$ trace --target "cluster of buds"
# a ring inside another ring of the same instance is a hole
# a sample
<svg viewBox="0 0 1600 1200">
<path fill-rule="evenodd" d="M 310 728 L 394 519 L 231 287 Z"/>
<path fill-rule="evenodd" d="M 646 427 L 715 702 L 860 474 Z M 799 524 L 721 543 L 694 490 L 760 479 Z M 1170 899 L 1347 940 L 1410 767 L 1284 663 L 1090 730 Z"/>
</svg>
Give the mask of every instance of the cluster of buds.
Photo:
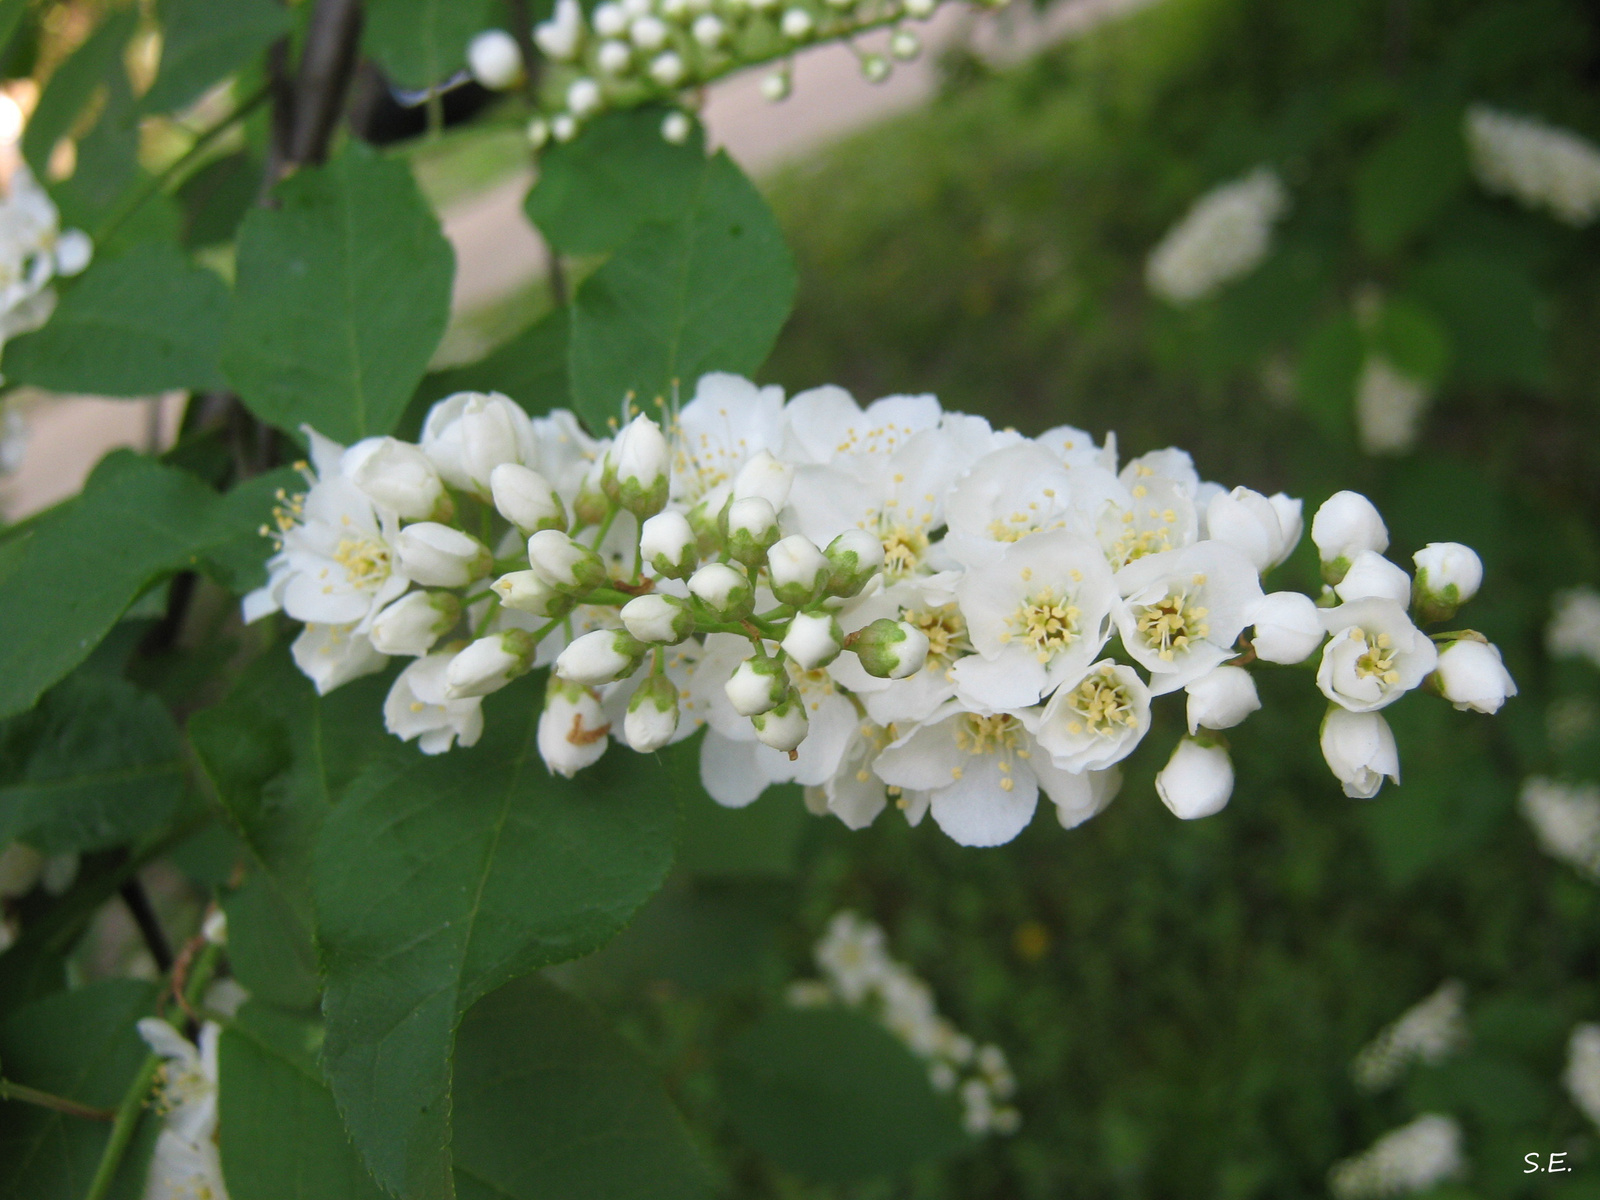
<svg viewBox="0 0 1600 1200">
<path fill-rule="evenodd" d="M 1321 736 L 1325 758 L 1349 795 L 1371 797 L 1400 767 L 1381 709 L 1423 684 L 1459 708 L 1493 713 L 1516 690 L 1495 648 L 1470 629 L 1428 636 L 1418 625 L 1449 621 L 1480 586 L 1483 566 L 1466 546 L 1433 543 L 1415 555 L 1416 578 L 1383 556 L 1389 536 L 1374 506 L 1353 492 L 1331 497 L 1311 523 L 1328 585 L 1322 598 L 1261 586 L 1301 539 L 1301 501 L 1203 482 L 1182 450 L 1157 450 L 1118 467 L 1115 444 L 1063 426 L 1031 439 L 941 407 L 932 396 L 890 396 L 863 409 L 843 390 L 825 386 L 792 398 L 727 374 L 702 377 L 692 401 L 652 417 L 629 410 L 614 438 L 594 439 L 564 410 L 533 419 L 507 397 L 464 392 L 433 407 L 417 445 L 381 437 L 343 449 L 311 433 L 307 494 L 282 498 L 268 583 L 244 602 L 250 619 L 281 608 L 307 625 L 292 647 L 296 661 L 323 691 L 405 656 L 383 711 L 389 730 L 432 754 L 475 742 L 483 727 L 482 698 L 539 667 L 551 666 L 538 742 L 548 768 L 569 776 L 598 760 L 614 739 L 644 754 L 701 732 L 701 779 L 718 803 L 746 805 L 772 783 L 801 783 L 810 806 L 859 829 L 893 803 L 914 824 L 926 814 L 963 845 L 1000 845 L 1026 827 L 1043 792 L 1066 828 L 1095 816 L 1117 793 L 1120 763 L 1143 742 L 1160 696 L 1182 692 L 1188 729 L 1155 781 L 1159 798 L 1180 818 L 1206 817 L 1228 804 L 1235 782 L 1225 734 L 1261 706 L 1253 673 L 1264 664 L 1308 664 L 1330 705 Z"/>
<path fill-rule="evenodd" d="M 921 38 L 905 22 L 927 20 L 944 0 L 604 0 L 587 13 L 577 0 L 557 0 L 552 16 L 533 29 L 533 41 L 550 64 L 541 83 L 541 109 L 529 124 L 529 138 L 538 147 L 550 139 L 570 141 L 588 120 L 606 110 L 656 103 L 678 106 L 697 89 L 721 77 L 758 64 L 783 63 L 762 81 L 762 93 L 773 102 L 788 97 L 793 83 L 789 59 L 809 44 L 850 38 L 873 29 L 891 28 L 885 52 L 857 50 L 863 77 L 874 83 L 888 79 L 894 59 L 909 61 L 921 53 Z M 510 88 L 523 77 L 522 55 L 515 38 L 501 29 L 481 33 L 469 46 L 469 67 L 479 83 L 494 89 Z M 669 141 L 683 142 L 692 130 L 686 113 L 675 110 L 664 119 L 662 133 Z"/>
</svg>

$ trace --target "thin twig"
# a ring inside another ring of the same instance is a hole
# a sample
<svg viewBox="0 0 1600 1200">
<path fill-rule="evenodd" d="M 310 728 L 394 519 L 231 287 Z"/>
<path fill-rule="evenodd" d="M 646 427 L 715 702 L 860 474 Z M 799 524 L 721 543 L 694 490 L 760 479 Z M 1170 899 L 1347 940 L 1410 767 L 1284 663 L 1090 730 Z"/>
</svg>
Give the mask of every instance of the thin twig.
<svg viewBox="0 0 1600 1200">
<path fill-rule="evenodd" d="M 116 1115 L 114 1110 L 93 1107 L 0 1077 L 0 1100 L 11 1100 L 23 1102 L 66 1114 L 92 1120 L 111 1121 Z"/>
<path fill-rule="evenodd" d="M 172 968 L 174 956 L 170 943 L 161 927 L 147 893 L 138 877 L 133 876 L 120 886 L 119 892 L 127 906 L 160 972 L 164 974 Z"/>
</svg>

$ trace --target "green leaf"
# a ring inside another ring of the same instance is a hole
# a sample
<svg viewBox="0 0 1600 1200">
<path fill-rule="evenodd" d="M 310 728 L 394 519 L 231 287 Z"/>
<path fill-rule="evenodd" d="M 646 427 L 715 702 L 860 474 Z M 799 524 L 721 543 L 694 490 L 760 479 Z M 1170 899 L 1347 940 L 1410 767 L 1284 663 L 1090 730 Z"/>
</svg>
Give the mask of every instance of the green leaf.
<svg viewBox="0 0 1600 1200">
<path fill-rule="evenodd" d="M 222 1164 L 230 1200 L 382 1200 L 384 1194 L 365 1170 L 348 1137 L 316 1061 L 322 1031 L 317 1023 L 281 1014 L 254 1002 L 243 1007 L 219 1041 L 219 1139 Z M 233 951 L 230 919 L 230 959 Z"/>
<path fill-rule="evenodd" d="M 466 65 L 466 48 L 471 39 L 484 29 L 504 23 L 507 13 L 495 0 L 373 0 L 368 4 L 363 32 L 363 50 L 383 67 L 390 79 L 403 88 L 420 89 L 442 82 Z"/>
<path fill-rule="evenodd" d="M 127 980 L 103 980 L 49 996 L 19 1010 L 0 1026 L 0 1060 L 9 1079 L 95 1108 L 115 1108 L 149 1053 L 134 1027 L 137 1021 L 152 1011 L 156 989 L 149 984 Z M 111 1123 L 83 1119 L 19 1102 L 0 1102 L 0 1199 L 11 1200 L 75 1200 L 85 1193 L 108 1137 Z M 159 1122 L 145 1119 L 110 1194 L 119 1200 L 134 1200 L 144 1194 L 144 1173 Z"/>
<path fill-rule="evenodd" d="M 170 112 L 187 105 L 213 84 L 241 68 L 289 29 L 289 11 L 270 0 L 162 0 L 159 10 L 163 38 L 159 73 L 141 105 L 145 112 Z"/>
<path fill-rule="evenodd" d="M 1354 317 L 1341 310 L 1314 327 L 1301 346 L 1296 378 L 1296 394 L 1300 407 L 1329 435 L 1341 441 L 1351 441 L 1355 397 L 1365 351 L 1362 335 Z"/>
<path fill-rule="evenodd" d="M 183 796 L 184 774 L 181 738 L 161 701 L 124 680 L 86 670 L 70 676 L 47 694 L 37 710 L 6 723 L 0 758 L 15 767 L 0 774 L 0 844 L 20 837 L 47 854 L 97 849 L 121 843 L 169 821 Z"/>
<path fill-rule="evenodd" d="M 457 1195 L 464 1200 L 616 1200 L 647 1196 L 654 1200 L 685 1200 L 709 1195 L 708 1178 L 680 1118 L 661 1085 L 635 1053 L 588 1008 L 548 983 L 530 977 L 505 985 L 474 1005 L 463 1019 L 457 1041 L 453 1152 Z"/>
<path fill-rule="evenodd" d="M 138 109 L 124 71 L 113 69 L 107 85 L 105 101 L 92 127 L 77 143 L 73 175 L 53 189 L 63 227 L 96 228 L 141 173 L 138 162 L 139 142 Z M 104 253 L 105 246 L 96 247 Z"/>
<path fill-rule="evenodd" d="M 737 810 L 714 803 L 701 784 L 699 766 L 700 737 L 685 740 L 658 753 L 672 777 L 674 788 L 683 799 L 684 824 L 677 855 L 679 868 L 703 877 L 793 877 L 800 838 L 811 820 L 803 804 L 799 785 L 770 786 L 756 802 Z"/>
<path fill-rule="evenodd" d="M 15 534 L 15 558 L 0 585 L 0 682 L 0 718 L 30 708 L 44 691 L 83 661 L 138 595 L 164 577 L 181 569 L 207 566 L 210 552 L 237 545 L 241 529 L 255 529 L 268 513 L 218 495 L 193 476 L 127 451 L 117 451 L 103 459 L 80 494 Z"/>
<path fill-rule="evenodd" d="M 3 363 L 8 379 L 57 391 L 133 397 L 174 389 L 205 390 L 223 386 L 217 360 L 229 302 L 228 290 L 216 273 L 193 264 L 174 246 L 146 242 L 119 258 L 94 261 L 81 279 L 62 287 L 60 301 L 49 323 L 7 345 Z"/>
<path fill-rule="evenodd" d="M 567 308 L 554 310 L 477 362 L 427 375 L 421 383 L 403 421 L 399 435 L 416 439 L 429 406 L 438 400 L 461 391 L 502 392 L 532 414 L 539 415 L 569 404 L 567 349 L 569 318 Z"/>
<path fill-rule="evenodd" d="M 679 146 L 668 142 L 660 135 L 665 108 L 655 106 L 604 114 L 585 127 L 583 137 L 550 146 L 541 157 L 539 178 L 526 199 L 527 215 L 554 248 L 563 254 L 582 255 L 607 253 L 624 244 L 643 225 L 651 221 L 669 222 L 679 220 L 695 199 L 707 168 L 702 131 L 697 123 L 689 141 Z"/>
<path fill-rule="evenodd" d="M 901 1172 L 922 1161 L 951 1153 L 970 1144 L 957 1123 L 954 1109 L 932 1091 L 925 1066 L 880 1025 L 862 1013 L 838 1009 L 774 1010 L 736 1041 L 721 1072 L 732 1122 L 752 1144 L 786 1168 L 818 1181 L 846 1181 Z"/>
<path fill-rule="evenodd" d="M 333 439 L 346 442 L 389 431 L 405 408 L 442 334 L 448 317 L 454 256 L 405 165 L 352 145 L 326 166 L 300 171 L 276 188 L 277 208 L 252 210 L 240 228 L 235 299 L 222 354 L 222 370 L 246 404 L 261 419 L 288 430 L 306 422 Z"/>
<path fill-rule="evenodd" d="M 126 85 L 121 59 L 124 48 L 136 29 L 139 15 L 137 9 L 131 7 L 111 15 L 51 76 L 27 125 L 22 141 L 24 157 L 37 175 L 43 177 L 50 156 L 57 142 L 71 130 L 98 87 L 117 76 Z"/>
<path fill-rule="evenodd" d="M 1448 368 L 1451 352 L 1449 332 L 1434 313 L 1425 306 L 1405 296 L 1387 297 L 1379 307 L 1367 332 L 1372 347 L 1403 373 L 1422 382 L 1435 386 L 1441 382 Z"/>
<path fill-rule="evenodd" d="M 258 198 L 263 174 L 262 162 L 254 151 L 247 149 L 212 161 L 191 176 L 181 185 L 176 194 L 182 206 L 182 244 L 192 250 L 232 241 L 243 218 Z"/>
<path fill-rule="evenodd" d="M 1390 255 L 1435 217 L 1467 186 L 1468 171 L 1460 105 L 1435 105 L 1416 113 L 1399 129 L 1373 148 L 1357 171 L 1355 183 L 1355 225 L 1365 247 L 1374 254 Z"/>
<path fill-rule="evenodd" d="M 0 47 L 7 46 L 16 32 L 29 7 L 30 0 L 0 0 Z"/>
<path fill-rule="evenodd" d="M 326 973 L 327 1071 L 353 1137 L 379 1181 L 405 1198 L 448 1197 L 452 1042 L 456 1025 L 474 1001 L 518 975 L 592 951 L 613 936 L 660 885 L 671 863 L 676 818 L 668 781 L 650 758 L 614 752 L 573 782 L 547 775 L 534 745 L 542 678 L 534 677 L 499 692 L 487 706 L 487 732 L 479 746 L 430 759 L 417 754 L 372 765 L 351 785 L 324 824 L 315 859 L 316 905 Z"/>
<path fill-rule="evenodd" d="M 274 552 L 274 542 L 261 534 L 262 525 L 267 523 L 280 491 L 303 492 L 307 484 L 299 471 L 285 467 L 243 481 L 221 496 L 216 503 L 212 523 L 214 535 L 203 550 L 203 566 L 207 573 L 221 585 L 236 593 L 242 593 L 266 583 L 265 563 Z"/>
<path fill-rule="evenodd" d="M 1410 277 L 1408 290 L 1439 315 L 1452 337 L 1454 377 L 1468 384 L 1510 383 L 1533 387 L 1547 386 L 1549 375 L 1548 302 L 1533 281 L 1525 264 L 1511 259 L 1469 250 L 1442 254 L 1421 265 Z"/>
<path fill-rule="evenodd" d="M 752 374 L 764 360 L 790 311 L 796 286 L 795 270 L 775 221 L 764 200 L 723 151 L 709 160 L 685 215 L 672 223 L 647 223 L 580 287 L 573 306 L 570 358 L 574 409 L 594 428 L 603 428 L 631 391 L 643 402 L 671 395 L 675 382 L 691 392 L 700 375 L 712 370 Z"/>
</svg>

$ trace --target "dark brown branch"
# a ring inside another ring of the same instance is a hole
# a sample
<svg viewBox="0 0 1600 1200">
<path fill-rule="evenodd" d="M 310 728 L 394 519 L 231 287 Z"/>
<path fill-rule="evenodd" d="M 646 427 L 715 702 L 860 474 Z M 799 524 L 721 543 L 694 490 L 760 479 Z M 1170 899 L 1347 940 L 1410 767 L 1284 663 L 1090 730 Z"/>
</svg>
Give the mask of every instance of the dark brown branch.
<svg viewBox="0 0 1600 1200">
<path fill-rule="evenodd" d="M 295 86 L 293 135 L 289 143 L 289 161 L 293 164 L 319 163 L 325 160 L 332 135 L 343 109 L 356 63 L 363 14 L 360 0 L 317 0 L 310 17 Z"/>
<path fill-rule="evenodd" d="M 119 890 L 160 973 L 164 975 L 171 969 L 174 959 L 172 948 L 161 926 L 146 891 L 136 875 L 123 884 Z"/>
</svg>

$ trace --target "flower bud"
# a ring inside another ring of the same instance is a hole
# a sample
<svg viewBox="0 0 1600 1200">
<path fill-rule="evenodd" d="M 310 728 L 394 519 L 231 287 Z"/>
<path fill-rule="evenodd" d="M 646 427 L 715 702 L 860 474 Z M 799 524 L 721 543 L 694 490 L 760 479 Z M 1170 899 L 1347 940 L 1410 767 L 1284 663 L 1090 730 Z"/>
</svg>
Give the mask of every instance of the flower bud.
<svg viewBox="0 0 1600 1200">
<path fill-rule="evenodd" d="M 1482 582 L 1483 568 L 1481 560 L 1472 549 L 1459 543 L 1429 543 L 1413 557 L 1416 571 L 1412 600 L 1421 622 L 1445 621 L 1453 616 L 1458 608 L 1476 594 Z"/>
<path fill-rule="evenodd" d="M 723 619 L 737 619 L 749 614 L 753 600 L 752 590 L 746 576 L 725 563 L 709 563 L 699 568 L 688 580 L 690 593 L 703 602 L 714 615 Z"/>
<path fill-rule="evenodd" d="M 837 620 L 831 613 L 800 613 L 793 618 L 781 642 L 782 649 L 804 670 L 813 670 L 826 665 L 835 659 L 841 651 L 844 638 Z"/>
<path fill-rule="evenodd" d="M 388 509 L 404 520 L 448 520 L 454 509 L 437 469 L 418 446 L 390 437 L 364 439 L 346 450 L 341 460 L 341 472 L 378 505 Z"/>
<path fill-rule="evenodd" d="M 425 655 L 440 637 L 453 628 L 460 616 L 461 606 L 459 598 L 455 594 L 445 591 L 413 591 L 387 606 L 376 615 L 369 630 L 369 638 L 374 648 L 383 654 L 417 656 Z"/>
<path fill-rule="evenodd" d="M 548 20 L 537 25 L 534 30 L 535 40 L 540 50 L 551 59 L 560 62 L 570 61 L 576 58 L 583 41 L 584 29 L 583 10 L 577 0 L 557 0 L 552 17 Z"/>
<path fill-rule="evenodd" d="M 494 505 L 498 512 L 526 535 L 545 529 L 565 529 L 567 522 L 565 509 L 559 497 L 546 479 L 536 471 L 517 463 L 504 463 L 495 467 L 490 475 L 490 488 Z"/>
<path fill-rule="evenodd" d="M 1380 554 L 1387 549 L 1389 542 L 1387 529 L 1377 509 L 1366 497 L 1351 491 L 1341 491 L 1330 497 L 1318 510 L 1313 519 L 1312 538 L 1318 549 L 1323 569 L 1323 577 L 1329 584 L 1336 584 L 1342 579 L 1356 557 L 1367 550 Z"/>
<path fill-rule="evenodd" d="M 838 535 L 823 552 L 834 569 L 826 587 L 829 595 L 844 598 L 854 597 L 883 567 L 885 560 L 883 545 L 877 536 L 860 529 L 852 529 Z"/>
<path fill-rule="evenodd" d="M 1466 636 L 1444 647 L 1439 654 L 1435 678 L 1441 695 L 1459 710 L 1493 714 L 1499 710 L 1507 698 L 1518 694 L 1517 686 L 1504 666 L 1499 649 L 1492 644 Z"/>
<path fill-rule="evenodd" d="M 640 551 L 644 560 L 659 577 L 685 580 L 693 571 L 697 562 L 696 547 L 696 535 L 684 515 L 676 511 L 664 511 L 645 520 L 640 530 Z"/>
<path fill-rule="evenodd" d="M 1167 764 L 1156 776 L 1155 785 L 1159 797 L 1175 816 L 1187 820 L 1210 816 L 1220 811 L 1229 802 L 1234 782 L 1234 773 L 1227 753 L 1222 747 L 1186 737 L 1179 742 Z"/>
<path fill-rule="evenodd" d="M 753 716 L 767 711 L 782 701 L 789 689 L 787 673 L 780 662 L 761 653 L 740 664 L 723 688 L 733 708 L 742 716 Z"/>
<path fill-rule="evenodd" d="M 596 56 L 600 70 L 605 74 L 612 76 L 620 75 L 628 70 L 632 63 L 632 51 L 625 42 L 618 40 L 608 40 L 601 43 Z"/>
<path fill-rule="evenodd" d="M 1377 795 L 1386 776 L 1399 785 L 1400 775 L 1397 747 L 1392 732 L 1384 718 L 1378 712 L 1352 712 L 1338 706 L 1330 706 L 1321 727 L 1321 747 L 1326 762 L 1342 786 L 1345 795 L 1354 798 L 1369 799 Z"/>
<path fill-rule="evenodd" d="M 779 70 L 770 73 L 762 79 L 760 86 L 762 96 L 767 100 L 774 103 L 784 100 L 792 93 L 792 78 L 788 70 Z"/>
<path fill-rule="evenodd" d="M 747 461 L 735 477 L 733 484 L 733 495 L 736 500 L 758 496 L 770 503 L 775 511 L 781 509 L 786 502 L 794 479 L 794 467 L 776 458 L 770 451 L 763 450 Z"/>
<path fill-rule="evenodd" d="M 594 550 L 578 542 L 560 530 L 550 529 L 536 532 L 528 540 L 528 555 L 531 568 L 548 584 L 558 591 L 573 594 L 589 591 L 607 581 L 606 566 Z"/>
<path fill-rule="evenodd" d="M 548 769 L 554 773 L 570 778 L 579 770 L 592 764 L 602 757 L 608 745 L 609 724 L 606 720 L 598 698 L 590 689 L 552 675 L 548 682 L 544 707 L 539 720 L 537 734 L 538 749 Z"/>
<path fill-rule="evenodd" d="M 802 697 L 791 687 L 776 706 L 751 718 L 759 741 L 770 747 L 793 755 L 808 733 L 808 722 Z"/>
<path fill-rule="evenodd" d="M 641 642 L 674 645 L 684 640 L 693 632 L 694 620 L 688 601 L 655 592 L 633 598 L 621 608 L 620 617 L 630 634 Z"/>
<path fill-rule="evenodd" d="M 1263 661 L 1288 665 L 1298 664 L 1308 658 L 1322 642 L 1325 633 L 1318 608 L 1310 597 L 1298 592 L 1282 591 L 1266 595 L 1257 607 L 1252 641 L 1257 657 Z"/>
<path fill-rule="evenodd" d="M 494 91 L 504 90 L 512 86 L 521 74 L 523 66 L 521 52 L 514 38 L 504 30 L 490 29 L 477 34 L 469 44 L 467 50 L 468 67 L 475 81 L 485 88 Z"/>
<path fill-rule="evenodd" d="M 1391 600 L 1403 607 L 1409 606 L 1412 590 L 1411 579 L 1403 569 L 1374 551 L 1364 551 L 1354 557 L 1340 582 L 1334 585 L 1334 591 L 1345 602 L 1374 598 Z"/>
<path fill-rule="evenodd" d="M 903 61 L 910 61 L 916 59 L 921 50 L 921 41 L 913 30 L 901 28 L 895 31 L 890 40 L 890 51 L 894 57 Z"/>
<path fill-rule="evenodd" d="M 491 553 L 481 542 L 460 530 L 435 522 L 416 522 L 401 529 L 394 542 L 402 573 L 418 584 L 436 587 L 461 587 L 487 573 L 493 562 Z"/>
<path fill-rule="evenodd" d="M 629 33 L 634 45 L 647 52 L 653 52 L 660 49 L 666 43 L 668 36 L 667 26 L 660 19 L 650 15 L 642 15 L 633 20 Z"/>
<path fill-rule="evenodd" d="M 809 38 L 814 29 L 815 21 L 806 10 L 799 8 L 791 8 L 786 11 L 781 20 L 781 28 L 784 36 L 792 40 L 799 41 Z"/>
<path fill-rule="evenodd" d="M 669 50 L 658 55 L 650 62 L 648 70 L 652 80 L 661 86 L 668 88 L 675 87 L 683 81 L 686 69 L 682 57 L 674 51 Z"/>
<path fill-rule="evenodd" d="M 731 502 L 727 511 L 727 549 L 734 559 L 748 566 L 760 565 L 768 549 L 776 543 L 780 535 L 776 512 L 768 501 L 759 497 L 749 497 Z"/>
<path fill-rule="evenodd" d="M 687 142 L 693 131 L 692 121 L 688 115 L 681 111 L 674 111 L 669 113 L 662 119 L 661 134 L 664 140 L 673 145 L 683 145 Z"/>
<path fill-rule="evenodd" d="M 201 928 L 201 935 L 208 944 L 219 946 L 225 946 L 227 942 L 228 930 L 226 911 L 218 907 L 213 909 L 206 915 Z"/>
<path fill-rule="evenodd" d="M 864 78 L 871 83 L 881 83 L 888 79 L 892 69 L 889 60 L 882 55 L 876 54 L 868 54 L 861 57 L 860 66 Z"/>
<path fill-rule="evenodd" d="M 926 660 L 929 644 L 926 634 L 908 623 L 881 617 L 852 636 L 848 647 L 856 653 L 864 670 L 873 677 L 893 679 L 904 678 L 920 670 Z"/>
<path fill-rule="evenodd" d="M 697 17 L 692 26 L 692 35 L 699 44 L 709 50 L 721 44 L 726 36 L 726 27 L 720 18 L 710 13 Z"/>
<path fill-rule="evenodd" d="M 610 510 L 611 504 L 603 489 L 603 480 L 608 456 L 602 453 L 591 465 L 581 482 L 573 503 L 573 513 L 579 527 L 601 524 Z"/>
<path fill-rule="evenodd" d="M 766 552 L 772 593 L 782 603 L 799 607 L 808 604 L 820 594 L 832 575 L 832 565 L 819 549 L 803 535 L 793 534 L 778 541 Z"/>
<path fill-rule="evenodd" d="M 1246 669 L 1234 666 L 1219 666 L 1187 686 L 1187 716 L 1189 732 L 1194 735 L 1202 727 L 1215 730 L 1231 728 L 1241 723 L 1248 716 L 1262 707 L 1253 677 Z"/>
<path fill-rule="evenodd" d="M 500 689 L 531 669 L 537 644 L 529 632 L 519 629 L 512 629 L 480 638 L 468 645 L 451 660 L 445 674 L 445 696 L 451 700 L 487 695 Z"/>
<path fill-rule="evenodd" d="M 558 656 L 554 665 L 554 672 L 562 678 L 587 686 L 595 687 L 618 680 L 633 672 L 647 647 L 625 630 L 602 629 L 583 634 L 571 642 Z"/>
<path fill-rule="evenodd" d="M 537 451 L 537 439 L 527 413 L 502 394 L 459 393 L 436 403 L 430 410 L 424 424 L 420 441 L 421 448 L 447 484 L 486 499 L 489 495 L 489 479 L 494 468 L 502 463 L 532 461 Z"/>
<path fill-rule="evenodd" d="M 1299 502 L 1281 496 L 1270 499 L 1248 488 L 1236 487 L 1230 492 L 1220 493 L 1213 497 L 1206 509 L 1207 532 L 1210 538 L 1232 546 L 1249 559 L 1259 574 L 1263 574 L 1283 561 L 1293 549 L 1301 531 L 1298 513 Z M 1279 500 L 1283 502 L 1285 516 L 1291 511 L 1287 506 L 1292 505 L 1293 525 L 1291 530 L 1285 530 L 1281 521 Z"/>
<path fill-rule="evenodd" d="M 557 591 L 538 573 L 530 569 L 507 573 L 490 585 L 504 607 L 548 619 L 559 618 L 569 613 L 576 604 L 576 599 Z"/>
<path fill-rule="evenodd" d="M 595 32 L 603 38 L 616 38 L 626 33 L 628 28 L 628 15 L 621 5 L 607 0 L 594 8 L 591 19 Z"/>
<path fill-rule="evenodd" d="M 566 94 L 567 106 L 572 115 L 580 120 L 595 114 L 603 107 L 604 95 L 599 83 L 592 78 L 580 77 L 569 85 Z"/>
<path fill-rule="evenodd" d="M 87 233 L 78 229 L 66 229 L 61 232 L 55 245 L 56 271 L 61 276 L 75 276 L 88 267 L 93 255 L 93 241 Z"/>
<path fill-rule="evenodd" d="M 629 747 L 640 753 L 652 752 L 668 744 L 676 731 L 679 721 L 679 699 L 677 687 L 664 675 L 651 674 L 644 679 L 630 699 L 624 722 L 624 736 Z"/>
<path fill-rule="evenodd" d="M 665 505 L 669 487 L 670 448 L 659 426 L 646 416 L 640 415 L 622 430 L 606 455 L 602 484 L 610 497 L 642 519 L 661 511 Z"/>
</svg>

